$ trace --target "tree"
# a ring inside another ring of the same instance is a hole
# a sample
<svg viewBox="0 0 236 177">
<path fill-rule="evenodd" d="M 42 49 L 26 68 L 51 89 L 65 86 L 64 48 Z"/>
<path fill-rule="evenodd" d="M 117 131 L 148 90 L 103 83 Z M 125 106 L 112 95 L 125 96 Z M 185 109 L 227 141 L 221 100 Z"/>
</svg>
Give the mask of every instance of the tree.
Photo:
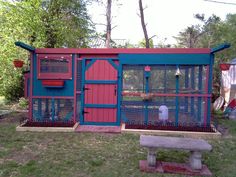
<svg viewBox="0 0 236 177">
<path fill-rule="evenodd" d="M 41 33 L 41 26 L 40 22 L 39 17 L 41 13 L 40 8 L 40 4 L 38 0 L 27 1 L 29 2 L 23 1 L 19 2 L 3 1 L 0 2 L 0 23 L 1 21 L 0 29 L 0 55 L 1 61 L 0 70 L 1 74 L 0 81 L 0 94 L 5 96 L 7 100 L 12 101 L 16 100 L 23 95 L 23 89 L 22 85 L 23 81 L 22 76 L 22 71 L 19 69 L 13 69 L 12 61 L 15 59 L 27 59 L 28 55 L 27 52 L 16 47 L 14 44 L 15 41 L 20 40 L 31 44 L 32 45 L 40 46 L 44 43 L 40 42 L 43 41 L 43 35 L 38 35 L 37 40 L 33 36 L 34 32 Z"/>
<path fill-rule="evenodd" d="M 144 35 L 145 40 L 145 44 L 146 48 L 150 48 L 150 44 L 149 41 L 150 43 L 147 31 L 146 26 L 144 15 L 144 9 L 142 4 L 142 0 L 139 0 L 139 4 L 140 16 L 141 23 Z"/>
<path fill-rule="evenodd" d="M 113 26 L 112 28 L 112 17 L 113 19 L 112 12 L 112 6 L 113 2 L 116 2 L 117 7 L 118 6 L 122 5 L 118 3 L 120 1 L 118 0 L 104 0 L 105 2 L 104 4 L 103 0 L 93 0 L 96 2 L 100 5 L 104 6 L 105 8 L 106 13 L 104 14 L 103 14 L 106 18 L 106 23 L 94 23 L 97 25 L 101 25 L 106 27 L 105 32 L 104 34 L 101 34 L 95 37 L 95 39 L 104 39 L 105 45 L 106 48 L 110 48 L 115 46 L 115 44 L 113 40 L 112 41 L 111 36 L 112 30 L 117 26 Z"/>
<path fill-rule="evenodd" d="M 46 43 L 46 47 L 87 47 L 87 39 L 93 30 L 91 22 L 89 17 L 87 13 L 86 5 L 85 1 L 81 0 L 80 1 L 70 0 L 65 1 L 63 0 L 43 0 L 43 16 L 41 17 L 44 25 L 45 31 Z"/>
<path fill-rule="evenodd" d="M 212 48 L 217 46 L 222 43 L 226 42 L 231 43 L 231 47 L 228 49 L 221 52 L 216 53 L 215 56 L 214 72 L 213 77 L 213 82 L 215 87 L 214 92 L 217 95 L 219 95 L 220 87 L 220 75 L 221 73 L 219 67 L 219 63 L 226 62 L 236 57 L 236 35 L 235 37 L 236 31 L 236 14 L 228 14 L 225 21 L 223 21 L 217 16 L 213 15 L 206 19 L 204 14 L 198 14 L 194 16 L 203 24 L 194 25 L 187 27 L 184 31 L 180 32 L 176 38 L 178 43 L 178 46 L 183 47 L 195 47 Z"/>
<path fill-rule="evenodd" d="M 14 45 L 14 41 L 21 41 L 37 47 L 86 47 L 87 45 L 89 36 L 93 33 L 93 27 L 88 16 L 86 6 L 87 1 L 81 0 L 77 1 L 73 0 L 69 0 L 65 1 L 61 0 L 29 0 L 25 1 L 0 1 L 0 55 L 1 61 L 0 70 L 1 74 L 0 79 L 0 94 L 5 95 L 8 100 L 16 100 L 23 95 L 22 80 L 22 70 L 16 69 L 12 69 L 13 67 L 12 61 L 17 58 L 24 59 L 26 64 L 28 57 L 28 53 Z"/>
<path fill-rule="evenodd" d="M 197 46 L 198 39 L 201 35 L 202 34 L 200 30 L 198 25 L 191 25 L 193 26 L 188 27 L 183 31 L 179 33 L 178 37 L 175 37 L 178 43 L 178 44 L 180 47 L 184 47 L 193 48 Z"/>
<path fill-rule="evenodd" d="M 147 46 L 146 39 L 143 39 L 143 40 L 139 42 L 138 46 L 142 48 L 147 48 Z M 149 44 L 148 48 L 154 48 L 154 44 L 152 39 L 149 39 L 148 42 L 148 46 Z"/>
<path fill-rule="evenodd" d="M 220 23 L 220 18 L 214 15 L 213 15 L 207 19 L 205 19 L 205 15 L 203 14 L 196 14 L 195 17 L 204 25 L 200 25 L 200 24 L 188 26 L 187 28 L 180 32 L 178 36 L 174 38 L 176 39 L 179 46 L 180 47 L 186 47 L 190 48 L 199 47 L 209 47 L 211 44 L 213 39 L 211 34 L 213 34 L 215 30 L 214 30 L 216 26 Z"/>
<path fill-rule="evenodd" d="M 106 29 L 106 47 L 109 48 L 111 47 L 111 43 L 110 45 L 111 41 L 111 12 L 112 0 L 107 0 L 106 15 L 106 22 L 107 20 Z"/>
</svg>

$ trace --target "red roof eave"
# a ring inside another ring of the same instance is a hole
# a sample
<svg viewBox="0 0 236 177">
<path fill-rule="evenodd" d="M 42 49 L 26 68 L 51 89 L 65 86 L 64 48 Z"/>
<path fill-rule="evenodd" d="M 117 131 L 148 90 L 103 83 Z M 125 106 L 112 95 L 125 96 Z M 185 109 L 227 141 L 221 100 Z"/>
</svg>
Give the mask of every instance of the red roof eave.
<svg viewBox="0 0 236 177">
<path fill-rule="evenodd" d="M 74 54 L 72 53 L 79 54 L 126 54 L 173 54 L 209 54 L 211 53 L 211 49 L 207 48 L 148 48 L 150 49 L 142 48 L 129 48 L 125 49 L 121 48 L 108 48 L 110 49 L 104 48 L 80 48 L 82 49 L 76 48 L 39 48 L 34 51 L 38 54 L 46 54 L 44 53 L 51 54 Z"/>
</svg>

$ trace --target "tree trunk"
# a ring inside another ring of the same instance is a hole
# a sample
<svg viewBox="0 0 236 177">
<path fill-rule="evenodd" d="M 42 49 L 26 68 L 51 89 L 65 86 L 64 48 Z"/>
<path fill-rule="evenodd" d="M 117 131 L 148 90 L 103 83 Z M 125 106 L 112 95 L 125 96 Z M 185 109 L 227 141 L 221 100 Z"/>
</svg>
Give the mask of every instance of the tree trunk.
<svg viewBox="0 0 236 177">
<path fill-rule="evenodd" d="M 107 20 L 106 33 L 106 47 L 109 48 L 111 47 L 111 43 L 110 45 L 111 41 L 111 12 L 112 0 L 107 0 L 107 4 L 106 15 Z"/>
<path fill-rule="evenodd" d="M 139 4 L 140 12 L 141 23 L 145 39 L 146 47 L 146 48 L 150 48 L 149 40 L 148 36 L 145 22 L 144 18 L 144 14 L 143 9 L 142 0 L 139 0 Z"/>
</svg>

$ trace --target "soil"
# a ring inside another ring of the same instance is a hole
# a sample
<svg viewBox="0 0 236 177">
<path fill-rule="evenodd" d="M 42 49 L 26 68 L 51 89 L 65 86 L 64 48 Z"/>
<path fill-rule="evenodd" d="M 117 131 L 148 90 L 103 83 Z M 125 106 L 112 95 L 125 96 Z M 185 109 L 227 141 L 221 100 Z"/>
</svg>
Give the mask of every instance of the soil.
<svg viewBox="0 0 236 177">
<path fill-rule="evenodd" d="M 22 126 L 29 127 L 73 127 L 74 125 L 74 123 L 72 122 L 27 122 L 28 116 L 28 112 L 14 112 L 1 116 L 0 121 L 0 123 L 18 123 L 19 125 L 23 123 L 23 122 L 26 122 L 26 123 Z"/>
<path fill-rule="evenodd" d="M 27 122 L 22 126 L 25 127 L 73 127 L 75 124 L 76 123 L 70 122 Z"/>
<path fill-rule="evenodd" d="M 175 126 L 171 126 L 165 125 L 165 126 L 149 125 L 140 125 L 130 124 L 126 124 L 125 127 L 127 129 L 137 129 L 154 130 L 161 130 L 178 131 L 182 131 L 199 132 L 215 132 L 213 128 L 209 127 L 191 127 Z"/>
<path fill-rule="evenodd" d="M 21 123 L 25 121 L 25 119 L 26 121 L 28 117 L 28 113 L 26 112 L 14 112 L 7 114 L 1 117 L 0 122 L 1 123 Z"/>
</svg>

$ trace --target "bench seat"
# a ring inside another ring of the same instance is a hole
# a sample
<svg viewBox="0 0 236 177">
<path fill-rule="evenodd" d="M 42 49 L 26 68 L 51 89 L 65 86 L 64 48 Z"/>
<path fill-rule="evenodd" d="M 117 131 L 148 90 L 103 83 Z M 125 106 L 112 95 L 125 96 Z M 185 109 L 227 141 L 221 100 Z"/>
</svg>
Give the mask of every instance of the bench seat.
<svg viewBox="0 0 236 177">
<path fill-rule="evenodd" d="M 194 170 L 201 170 L 202 168 L 202 151 L 210 151 L 212 150 L 212 146 L 206 141 L 202 139 L 183 138 L 175 137 L 152 136 L 149 135 L 141 135 L 140 138 L 140 146 L 148 148 L 147 162 L 149 167 L 156 167 L 156 149 L 170 149 L 183 150 L 187 150 L 191 152 L 191 154 L 189 158 L 189 166 Z"/>
<path fill-rule="evenodd" d="M 140 138 L 140 145 L 144 147 L 155 148 L 174 149 L 179 149 L 193 151 L 210 151 L 212 150 L 212 146 L 206 141 L 202 139 L 183 138 L 175 137 L 169 137 L 157 136 L 141 135 Z"/>
</svg>

